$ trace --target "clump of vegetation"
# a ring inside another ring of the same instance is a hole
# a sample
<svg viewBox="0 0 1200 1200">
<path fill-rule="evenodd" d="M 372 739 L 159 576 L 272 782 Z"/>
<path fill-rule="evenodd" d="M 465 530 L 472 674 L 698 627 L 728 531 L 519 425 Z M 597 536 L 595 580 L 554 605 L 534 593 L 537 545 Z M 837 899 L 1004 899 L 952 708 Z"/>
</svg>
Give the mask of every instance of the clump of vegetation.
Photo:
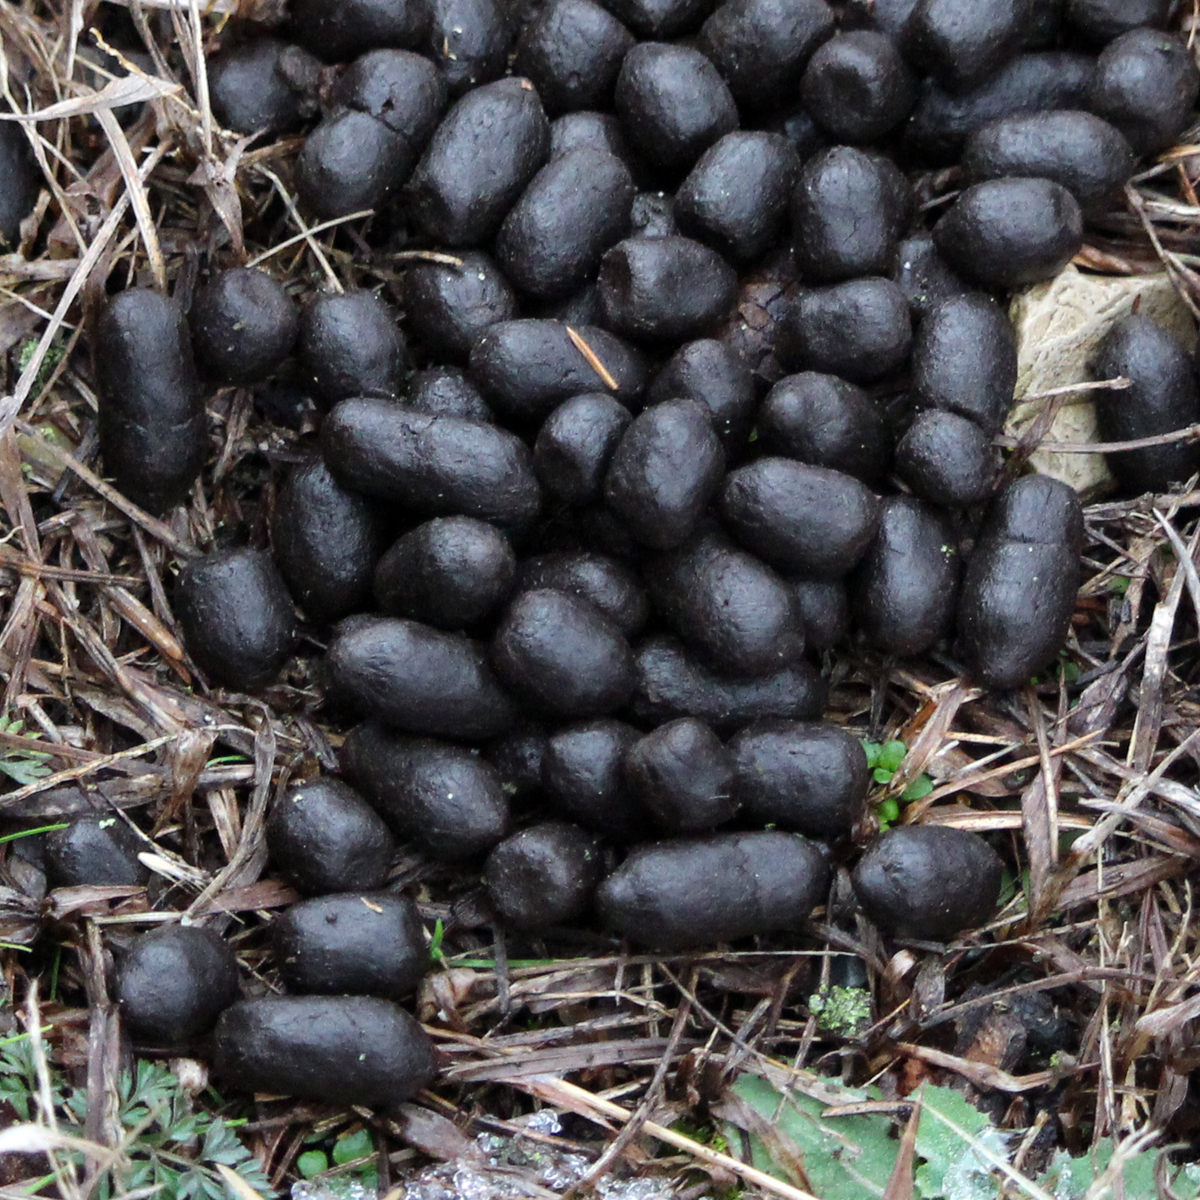
<svg viewBox="0 0 1200 1200">
<path fill-rule="evenodd" d="M 870 992 L 863 988 L 831 985 L 822 988 L 811 996 L 808 1003 L 809 1010 L 817 1019 L 819 1027 L 825 1032 L 851 1038 L 856 1037 L 870 1024 L 871 1010 Z"/>
<path fill-rule="evenodd" d="M 123 1134 L 117 1160 L 105 1173 L 95 1193 L 99 1200 L 130 1194 L 155 1195 L 158 1200 L 228 1200 L 230 1189 L 218 1168 L 228 1167 L 265 1198 L 276 1194 L 264 1172 L 235 1132 L 240 1120 L 226 1118 L 195 1103 L 168 1066 L 143 1059 L 132 1072 L 123 1073 L 119 1083 L 119 1123 Z M 0 1044 L 0 1103 L 8 1103 L 22 1121 L 36 1121 L 38 1085 L 35 1059 L 28 1035 L 21 1034 Z M 87 1088 L 72 1086 L 58 1070 L 49 1069 L 51 1100 L 61 1132 L 83 1139 L 87 1112 Z M 26 1193 L 33 1196 L 56 1181 L 53 1173 L 26 1185 Z M 83 1154 L 74 1150 L 58 1152 L 81 1168 L 84 1164 Z"/>
<path fill-rule="evenodd" d="M 50 757 L 48 753 L 32 748 L 39 734 L 24 734 L 24 722 L 11 716 L 0 716 L 0 733 L 21 738 L 31 743 L 30 749 L 8 749 L 0 753 L 0 772 L 7 776 L 19 786 L 24 786 L 51 773 L 50 769 L 46 764 Z"/>
<path fill-rule="evenodd" d="M 862 743 L 875 783 L 885 787 L 889 785 L 905 759 L 909 749 L 903 741 L 896 740 L 880 743 L 863 739 Z M 898 796 L 887 795 L 876 803 L 875 810 L 881 830 L 887 830 L 899 817 L 902 805 L 921 799 L 933 791 L 933 780 L 923 773 L 908 784 Z"/>
</svg>

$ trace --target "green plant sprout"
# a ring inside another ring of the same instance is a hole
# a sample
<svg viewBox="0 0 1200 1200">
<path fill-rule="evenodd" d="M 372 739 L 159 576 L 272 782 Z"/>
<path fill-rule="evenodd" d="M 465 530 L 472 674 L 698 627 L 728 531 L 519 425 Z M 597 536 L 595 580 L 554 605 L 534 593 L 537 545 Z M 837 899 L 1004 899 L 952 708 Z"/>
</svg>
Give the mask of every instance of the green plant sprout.
<svg viewBox="0 0 1200 1200">
<path fill-rule="evenodd" d="M 1078 664 L 1070 657 L 1070 653 L 1066 648 L 1059 652 L 1058 664 L 1064 683 L 1073 684 L 1079 681 L 1081 674 Z M 1029 679 L 1032 685 L 1037 686 L 1044 681 L 1040 675 L 1034 675 Z"/>
<path fill-rule="evenodd" d="M 862 743 L 875 784 L 882 786 L 889 784 L 907 756 L 908 748 L 903 741 L 896 740 L 880 743 L 862 739 Z M 923 773 L 908 784 L 898 797 L 892 795 L 877 802 L 875 810 L 881 831 L 887 830 L 900 817 L 900 806 L 923 798 L 932 792 L 934 785 L 932 779 Z"/>
<path fill-rule="evenodd" d="M 374 1159 L 375 1149 L 368 1129 L 360 1129 L 355 1132 L 344 1134 L 336 1140 L 329 1151 L 318 1147 L 303 1152 L 297 1157 L 295 1165 L 297 1173 L 307 1180 L 330 1173 L 330 1177 L 321 1181 L 334 1193 L 349 1192 L 357 1183 L 369 1194 L 374 1193 L 378 1186 L 378 1174 Z M 317 1135 L 312 1141 L 325 1141 L 325 1135 Z"/>
<path fill-rule="evenodd" d="M 443 966 L 447 960 L 442 947 L 445 932 L 443 922 L 439 917 L 435 922 L 434 930 L 429 947 L 429 956 L 432 963 L 436 966 Z"/>
<path fill-rule="evenodd" d="M 45 765 L 51 754 L 32 749 L 6 749 L 0 756 L 0 772 L 12 779 L 19 786 L 24 786 L 51 774 L 50 768 Z M 24 721 L 9 716 L 0 716 L 0 732 L 34 743 L 40 734 L 24 734 Z"/>
</svg>

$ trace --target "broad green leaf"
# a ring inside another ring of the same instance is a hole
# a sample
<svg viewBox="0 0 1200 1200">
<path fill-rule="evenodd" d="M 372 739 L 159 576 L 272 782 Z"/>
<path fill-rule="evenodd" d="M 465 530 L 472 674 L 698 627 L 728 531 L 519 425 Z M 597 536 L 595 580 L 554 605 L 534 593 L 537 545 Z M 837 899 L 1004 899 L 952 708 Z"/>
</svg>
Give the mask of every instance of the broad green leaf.
<svg viewBox="0 0 1200 1200">
<path fill-rule="evenodd" d="M 322 1150 L 311 1150 L 300 1154 L 296 1160 L 296 1169 L 300 1175 L 307 1179 L 312 1177 L 328 1169 L 329 1165 L 327 1157 Z"/>
<path fill-rule="evenodd" d="M 1093 1182 L 1108 1166 L 1113 1156 L 1113 1145 L 1107 1141 L 1093 1153 L 1072 1159 L 1065 1150 L 1057 1152 L 1040 1184 L 1056 1196 L 1082 1196 Z M 1159 1152 L 1157 1148 L 1152 1148 L 1132 1158 L 1124 1166 L 1121 1173 L 1124 1186 L 1124 1200 L 1157 1200 L 1159 1194 L 1154 1181 L 1155 1163 Z M 1195 1171 L 1183 1169 L 1170 1183 L 1177 1200 L 1195 1200 L 1200 1193 L 1200 1182 Z M 1175 1171 L 1168 1172 L 1169 1181 Z"/>
<path fill-rule="evenodd" d="M 922 1093 L 923 1111 L 916 1138 L 916 1152 L 924 1162 L 917 1168 L 916 1179 L 920 1193 L 927 1200 L 942 1197 L 953 1197 L 957 1200 L 975 1200 L 999 1195 L 999 1185 L 993 1181 L 989 1190 L 979 1191 L 979 1176 L 991 1180 L 992 1166 L 958 1134 L 927 1111 L 932 1108 L 974 1137 L 980 1137 L 989 1126 L 988 1118 L 956 1092 L 946 1087 L 926 1087 Z M 990 1150 L 1004 1154 L 1003 1142 L 996 1145 L 988 1144 Z"/>
<path fill-rule="evenodd" d="M 903 741 L 893 740 L 884 744 L 879 752 L 878 765 L 894 772 L 900 767 L 907 753 L 907 746 Z"/>
<path fill-rule="evenodd" d="M 365 1128 L 355 1133 L 341 1137 L 335 1144 L 332 1151 L 332 1158 L 336 1164 L 341 1165 L 374 1153 L 374 1147 L 370 1134 Z"/>
<path fill-rule="evenodd" d="M 901 800 L 907 803 L 922 799 L 933 791 L 933 782 L 928 775 L 922 774 L 910 783 L 901 794 Z"/>
<path fill-rule="evenodd" d="M 747 1074 L 737 1079 L 732 1090 L 768 1121 L 776 1122 L 781 1132 L 801 1150 L 809 1182 L 820 1200 L 861 1200 L 882 1196 L 896 1157 L 896 1143 L 891 1139 L 889 1121 L 873 1116 L 824 1119 L 820 1116 L 827 1105 L 797 1093 L 790 1095 L 779 1112 L 781 1094 L 763 1078 Z M 760 1139 L 750 1136 L 753 1165 L 780 1178 L 789 1179 L 787 1172 L 774 1161 Z M 856 1098 L 866 1098 L 866 1093 L 858 1093 Z"/>
</svg>

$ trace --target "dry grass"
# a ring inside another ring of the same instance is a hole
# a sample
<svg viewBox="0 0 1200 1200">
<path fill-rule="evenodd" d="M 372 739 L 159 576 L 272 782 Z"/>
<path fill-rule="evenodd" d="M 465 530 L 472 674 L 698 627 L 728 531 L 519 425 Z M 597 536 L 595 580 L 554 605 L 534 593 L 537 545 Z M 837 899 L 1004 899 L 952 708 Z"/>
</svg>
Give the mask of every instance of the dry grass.
<svg viewBox="0 0 1200 1200">
<path fill-rule="evenodd" d="M 753 951 L 642 958 L 595 934 L 508 947 L 475 923 L 472 881 L 413 858 L 399 863 L 394 880 L 417 891 L 428 919 L 446 922 L 446 961 L 421 993 L 420 1013 L 448 1061 L 436 1090 L 398 1120 L 268 1100 L 256 1104 L 246 1134 L 273 1181 L 286 1182 L 305 1134 L 368 1119 L 382 1137 L 384 1177 L 420 1149 L 446 1155 L 457 1145 L 451 1125 L 502 1130 L 535 1100 L 578 1114 L 593 1136 L 581 1148 L 599 1159 L 593 1175 L 673 1149 L 653 1168 L 682 1175 L 697 1193 L 735 1178 L 791 1196 L 684 1134 L 663 1131 L 683 1116 L 702 1125 L 731 1078 L 748 1066 L 821 1097 L 823 1076 L 876 1081 L 890 1097 L 908 1096 L 923 1080 L 960 1081 L 1007 1129 L 1042 1129 L 1050 1112 L 1070 1149 L 1153 1129 L 1162 1143 L 1194 1143 L 1200 1107 L 1189 1088 L 1200 1009 L 1200 935 L 1193 920 L 1193 868 L 1200 855 L 1200 735 L 1196 648 L 1200 617 L 1200 493 L 1192 484 L 1168 495 L 1089 506 L 1086 574 L 1062 673 L 1018 696 L 990 697 L 957 681 L 952 662 L 893 663 L 864 658 L 836 662 L 831 717 L 879 740 L 900 737 L 912 747 L 892 791 L 928 771 L 937 786 L 905 816 L 997 835 L 1024 879 L 993 925 L 948 949 L 917 945 L 888 950 L 870 928 L 849 921 L 844 880 L 808 939 L 772 939 Z M 331 766 L 339 732 L 324 725 L 311 673 L 319 644 L 310 638 L 284 680 L 259 699 L 207 690 L 182 649 L 168 599 L 174 567 L 230 529 L 262 545 L 276 485 L 306 433 L 269 425 L 242 390 L 213 396 L 210 465 L 190 504 L 165 523 L 139 511 L 97 475 L 94 398 L 83 332 L 112 284 L 166 285 L 186 300 L 204 264 L 264 261 L 296 290 L 396 284 L 405 259 L 376 249 L 396 232 L 387 213 L 306 227 L 288 188 L 295 139 L 256 148 L 219 130 L 210 114 L 201 48 L 219 38 L 230 8 L 103 7 L 145 35 L 156 71 L 113 81 L 83 60 L 99 10 L 93 0 L 0 6 L 7 95 L 16 111 L 44 117 L 22 122 L 45 175 L 45 188 L 17 251 L 0 258 L 0 346 L 6 377 L 0 408 L 0 659 L 5 711 L 38 732 L 53 774 L 0 795 L 0 815 L 34 825 L 99 804 L 138 818 L 155 877 L 147 889 L 63 889 L 42 899 L 25 893 L 16 863 L 0 864 L 0 940 L 18 948 L 1 950 L 8 995 L 20 999 L 63 947 L 55 992 L 41 1001 L 48 1052 L 98 1098 L 111 1094 L 121 1059 L 104 972 L 109 946 L 163 920 L 204 917 L 226 930 L 256 987 L 274 987 L 262 925 L 295 894 L 264 874 L 263 813 L 285 783 Z M 1200 300 L 1200 147 L 1185 145 L 1133 183 L 1126 207 L 1100 222 L 1078 262 L 1110 275 L 1166 268 L 1194 312 Z M 803 997 L 830 977 L 832 955 L 851 952 L 866 965 L 873 1024 L 854 1039 L 823 1032 Z M 1014 1000 L 1046 993 L 1075 1021 L 1074 1042 L 1054 1058 L 1014 1074 Z M 26 737 L 0 731 L 0 750 L 27 750 Z M 103 1146 L 115 1135 L 98 1117 L 87 1132 Z"/>
</svg>

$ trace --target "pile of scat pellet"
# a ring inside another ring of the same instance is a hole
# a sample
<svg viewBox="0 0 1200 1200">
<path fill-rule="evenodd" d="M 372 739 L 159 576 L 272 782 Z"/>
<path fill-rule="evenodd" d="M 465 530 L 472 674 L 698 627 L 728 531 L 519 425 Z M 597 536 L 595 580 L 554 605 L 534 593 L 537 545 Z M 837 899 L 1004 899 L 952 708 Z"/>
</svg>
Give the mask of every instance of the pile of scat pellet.
<svg viewBox="0 0 1200 1200">
<path fill-rule="evenodd" d="M 428 936 L 413 898 L 386 887 L 399 843 L 480 883 L 489 921 L 515 946 L 573 927 L 610 946 L 672 953 L 803 931 L 844 865 L 861 911 L 887 939 L 947 943 L 995 916 L 1004 861 L 985 837 L 944 824 L 903 824 L 871 837 L 868 760 L 856 733 L 821 720 L 830 663 L 866 652 L 882 663 L 936 654 L 975 686 L 1009 692 L 1058 661 L 1073 617 L 1085 528 L 1077 493 L 1048 475 L 1005 473 L 996 441 L 1013 401 L 1018 355 L 1006 306 L 1011 292 L 1054 277 L 1080 252 L 1089 217 L 1121 206 L 1126 182 L 1177 141 L 1192 118 L 1200 76 L 1165 0 L 603 0 L 293 0 L 285 24 L 266 31 L 229 23 L 207 63 L 210 104 L 222 128 L 266 139 L 305 134 L 287 177 L 310 224 L 376 211 L 388 242 L 370 248 L 403 278 L 391 299 L 368 289 L 297 294 L 270 270 L 210 257 L 187 304 L 147 287 L 110 293 L 90 334 L 103 475 L 154 515 L 186 502 L 209 453 L 206 401 L 220 387 L 302 391 L 320 420 L 274 500 L 268 545 L 229 544 L 182 562 L 171 599 L 189 655 L 210 687 L 244 695 L 269 687 L 301 645 L 323 645 L 321 717 L 341 747 L 337 773 L 301 777 L 268 812 L 269 868 L 305 895 L 269 925 L 281 994 L 245 996 L 229 943 L 206 928 L 174 922 L 120 946 L 116 991 L 134 1045 L 210 1056 L 216 1078 L 239 1089 L 372 1105 L 404 1100 L 436 1076 L 434 1045 L 406 1007 L 429 965 Z M 1092 366 L 1092 378 L 1130 383 L 1093 392 L 1102 438 L 1128 442 L 1200 422 L 1195 365 L 1171 334 L 1136 312 L 1112 325 Z M 128 882 L 144 876 L 123 821 L 88 817 L 46 837 L 44 859 L 52 883 Z M 1120 496 L 1167 490 L 1200 467 L 1196 443 L 1164 440 L 1107 456 Z"/>
</svg>

